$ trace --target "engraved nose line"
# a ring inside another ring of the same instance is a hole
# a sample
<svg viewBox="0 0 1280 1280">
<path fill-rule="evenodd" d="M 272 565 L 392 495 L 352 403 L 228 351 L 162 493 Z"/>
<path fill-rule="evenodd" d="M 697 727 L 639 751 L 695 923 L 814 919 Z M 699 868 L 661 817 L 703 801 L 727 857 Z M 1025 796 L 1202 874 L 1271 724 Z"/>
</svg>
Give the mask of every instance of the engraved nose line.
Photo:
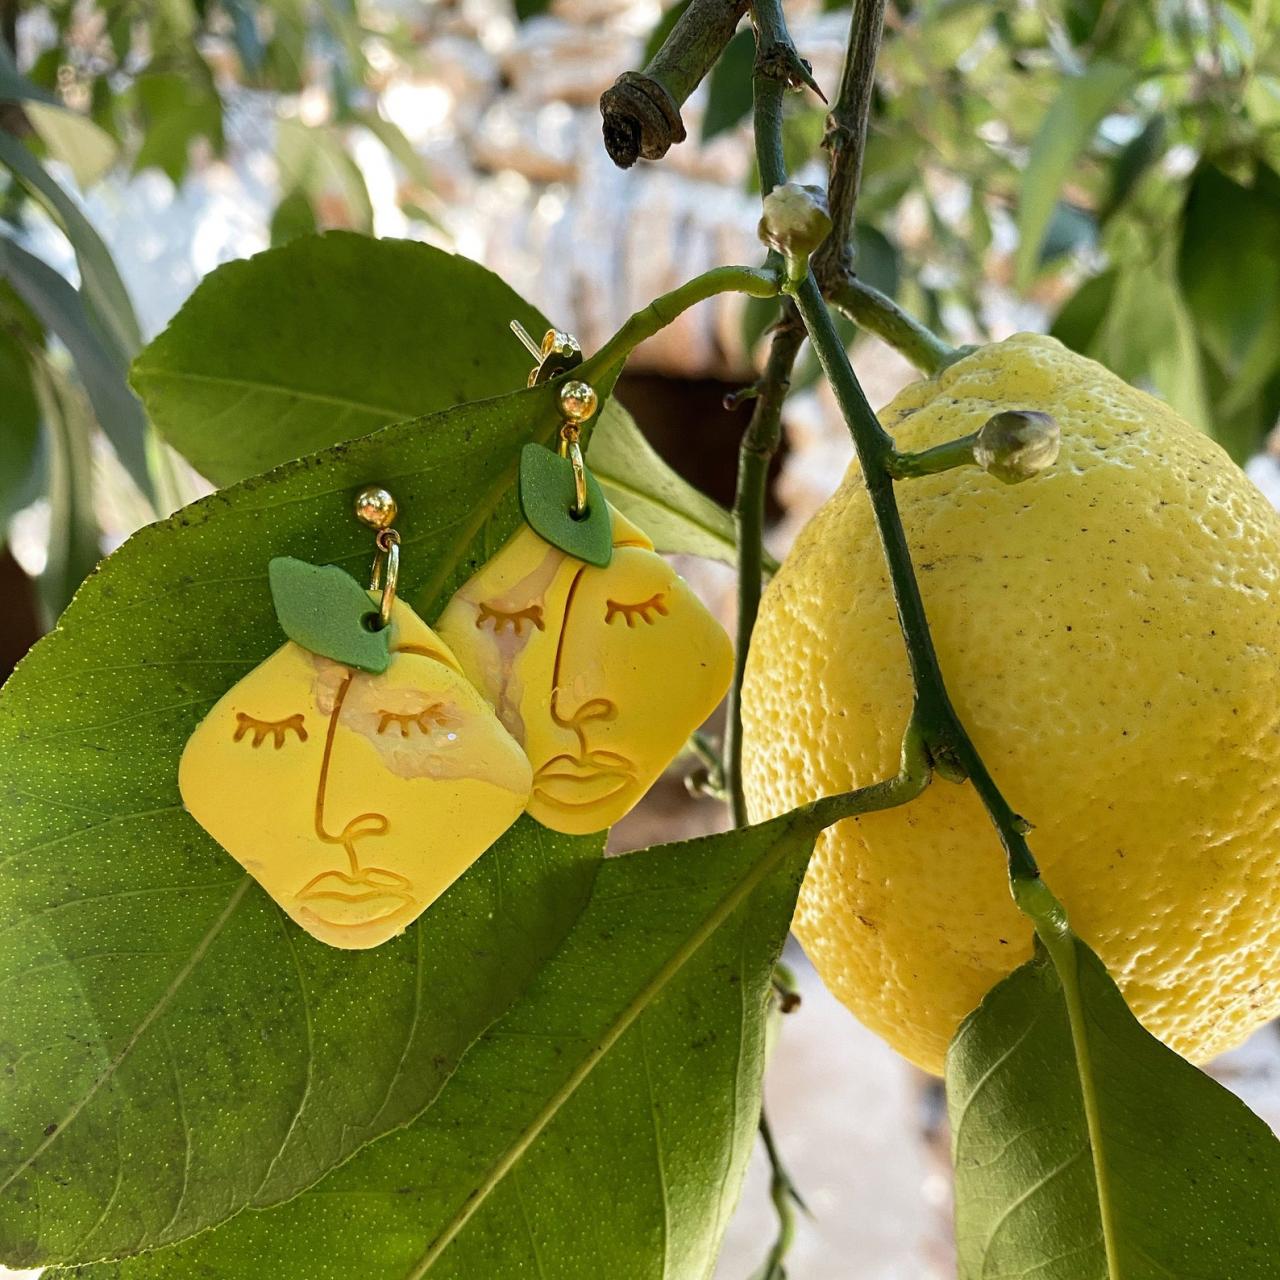
<svg viewBox="0 0 1280 1280">
<path fill-rule="evenodd" d="M 385 815 L 374 813 L 363 813 L 348 821 L 339 835 L 330 834 L 325 827 L 324 810 L 330 768 L 336 733 L 347 694 L 354 679 L 354 673 L 349 673 L 336 695 L 327 730 L 317 787 L 314 809 L 314 824 L 317 837 L 324 843 L 340 845 L 346 849 L 353 874 L 359 870 L 354 845 L 357 837 L 385 835 L 389 828 L 389 822 Z"/>
</svg>

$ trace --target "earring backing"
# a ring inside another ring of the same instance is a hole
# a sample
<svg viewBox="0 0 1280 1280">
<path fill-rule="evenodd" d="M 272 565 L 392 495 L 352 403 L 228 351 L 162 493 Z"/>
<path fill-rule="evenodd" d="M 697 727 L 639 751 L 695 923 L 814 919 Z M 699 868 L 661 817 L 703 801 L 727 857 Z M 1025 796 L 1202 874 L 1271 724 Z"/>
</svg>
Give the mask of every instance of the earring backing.
<svg viewBox="0 0 1280 1280">
<path fill-rule="evenodd" d="M 547 329 L 540 347 L 518 320 L 510 320 L 511 330 L 534 359 L 538 362 L 529 375 L 527 385 L 531 387 L 543 383 L 560 374 L 567 372 L 583 362 L 581 346 L 573 335 L 553 328 Z"/>
<path fill-rule="evenodd" d="M 355 500 L 355 514 L 361 522 L 377 531 L 375 539 L 376 548 L 371 573 L 370 590 L 382 591 L 379 611 L 379 630 L 389 625 L 396 596 L 400 558 L 400 535 L 392 526 L 398 512 L 398 505 L 389 491 L 378 486 L 368 486 L 358 493 Z"/>
</svg>

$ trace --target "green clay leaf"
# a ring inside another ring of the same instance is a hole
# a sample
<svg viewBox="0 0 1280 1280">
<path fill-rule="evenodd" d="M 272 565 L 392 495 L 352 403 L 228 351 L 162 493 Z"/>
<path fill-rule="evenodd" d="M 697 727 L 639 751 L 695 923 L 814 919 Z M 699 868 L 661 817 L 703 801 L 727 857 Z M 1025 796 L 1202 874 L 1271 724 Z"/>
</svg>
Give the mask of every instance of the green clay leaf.
<svg viewBox="0 0 1280 1280">
<path fill-rule="evenodd" d="M 124 1263 L 74 1269 L 79 1280 L 237 1280 L 256 1274 L 279 1280 L 480 1280 L 535 1276 L 565 1280 L 708 1277 L 737 1198 L 758 1122 L 772 976 L 816 830 L 793 814 L 760 825 L 604 860 L 588 907 L 562 947 L 516 1006 L 475 1044 L 434 1104 L 406 1129 L 372 1144 L 310 1191 L 272 1211 L 252 1211 L 190 1241 Z"/>
<path fill-rule="evenodd" d="M 307 650 L 350 667 L 374 673 L 383 673 L 390 663 L 389 628 L 371 630 L 367 621 L 377 613 L 368 593 L 345 571 L 334 566 L 316 566 L 291 557 L 274 557 L 269 563 L 269 582 L 277 618 L 287 637 Z"/>
<path fill-rule="evenodd" d="M 1152 1037 L 1137 1021 L 1097 956 L 1079 938 L 1067 933 L 995 987 L 961 1027 L 947 1055 L 947 1087 L 956 1177 L 956 1224 L 960 1280 L 1018 1276 L 1046 1280 L 1218 1280 L 1272 1280 L 1280 1253 L 1280 1145 L 1267 1126 L 1228 1091 Z"/>
<path fill-rule="evenodd" d="M 612 526 L 607 503 L 599 483 L 588 468 L 586 474 L 587 514 L 579 520 L 573 513 L 576 492 L 572 463 L 549 449 L 531 443 L 523 449 L 520 462 L 519 497 L 522 512 L 528 524 L 546 541 L 575 558 L 600 567 L 608 566 L 612 553 Z"/>
</svg>

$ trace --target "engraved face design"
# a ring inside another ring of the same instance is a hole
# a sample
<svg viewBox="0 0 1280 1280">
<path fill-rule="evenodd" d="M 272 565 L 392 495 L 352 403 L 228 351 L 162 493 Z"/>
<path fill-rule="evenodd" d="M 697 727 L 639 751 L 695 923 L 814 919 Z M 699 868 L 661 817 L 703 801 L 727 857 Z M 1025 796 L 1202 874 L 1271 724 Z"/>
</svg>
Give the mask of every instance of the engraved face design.
<svg viewBox="0 0 1280 1280">
<path fill-rule="evenodd" d="M 181 794 L 188 811 L 265 889 L 295 922 L 321 941 L 342 948 L 372 948 L 402 931 L 514 822 L 526 805 L 532 780 L 527 758 L 462 672 L 452 653 L 405 604 L 396 603 L 391 622 L 391 663 L 382 675 L 363 673 L 288 642 L 223 696 L 189 739 L 178 770 Z"/>
<path fill-rule="evenodd" d="M 506 729 L 523 745 L 535 772 L 528 811 L 543 825 L 572 835 L 609 827 L 634 806 L 727 691 L 732 671 L 732 645 L 721 626 L 636 527 L 613 511 L 614 553 L 607 568 L 585 566 L 523 527 L 451 600 L 437 626 L 471 680 L 487 695 Z"/>
</svg>

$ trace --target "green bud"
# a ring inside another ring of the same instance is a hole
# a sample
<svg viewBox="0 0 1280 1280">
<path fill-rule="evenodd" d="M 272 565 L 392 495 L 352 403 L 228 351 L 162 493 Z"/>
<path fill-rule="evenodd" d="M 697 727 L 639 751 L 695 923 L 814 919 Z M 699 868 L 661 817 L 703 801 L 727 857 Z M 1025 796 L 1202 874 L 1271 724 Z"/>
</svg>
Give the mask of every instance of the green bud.
<svg viewBox="0 0 1280 1280">
<path fill-rule="evenodd" d="M 758 236 L 766 246 L 781 253 L 785 259 L 789 283 L 796 284 L 807 274 L 809 257 L 826 238 L 832 227 L 825 190 L 816 186 L 788 183 L 774 188 L 764 199 L 762 216 L 758 226 Z"/>
<path fill-rule="evenodd" d="M 977 433 L 973 449 L 974 460 L 982 469 L 1005 483 L 1014 484 L 1033 477 L 1050 467 L 1056 460 L 1060 449 L 1061 435 L 1059 425 L 1053 417 L 1043 412 L 1011 410 L 997 414 L 986 421 Z"/>
</svg>

